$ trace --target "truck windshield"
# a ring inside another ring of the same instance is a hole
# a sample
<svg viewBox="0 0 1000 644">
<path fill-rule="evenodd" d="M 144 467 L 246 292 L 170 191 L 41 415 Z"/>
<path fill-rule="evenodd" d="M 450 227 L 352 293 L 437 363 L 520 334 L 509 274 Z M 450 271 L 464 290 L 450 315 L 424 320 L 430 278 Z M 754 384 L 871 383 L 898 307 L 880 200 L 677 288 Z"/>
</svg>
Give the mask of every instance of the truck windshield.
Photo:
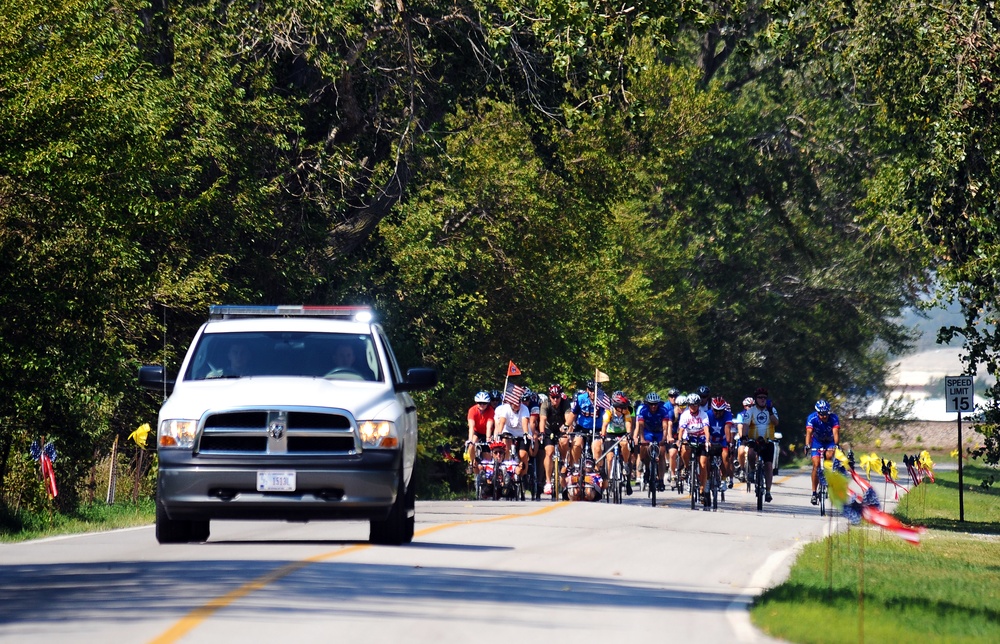
<svg viewBox="0 0 1000 644">
<path fill-rule="evenodd" d="M 224 332 L 202 334 L 184 377 L 185 380 L 202 380 L 264 376 L 305 377 L 380 382 L 384 379 L 372 336 L 351 334 L 293 332 Z"/>
</svg>

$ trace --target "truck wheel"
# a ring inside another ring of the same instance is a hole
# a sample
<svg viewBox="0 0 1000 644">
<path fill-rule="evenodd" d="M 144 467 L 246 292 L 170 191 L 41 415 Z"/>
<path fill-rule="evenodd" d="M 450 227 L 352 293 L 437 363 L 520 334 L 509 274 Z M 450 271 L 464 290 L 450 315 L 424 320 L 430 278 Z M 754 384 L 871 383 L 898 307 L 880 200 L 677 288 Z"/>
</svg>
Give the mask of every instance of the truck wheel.
<svg viewBox="0 0 1000 644">
<path fill-rule="evenodd" d="M 402 545 L 412 541 L 412 530 L 407 530 L 408 519 L 407 514 L 407 492 L 403 478 L 402 464 L 398 474 L 398 486 L 395 500 L 390 510 L 389 515 L 385 520 L 371 520 L 369 541 L 373 544 L 384 545 Z"/>
<path fill-rule="evenodd" d="M 158 501 L 156 504 L 156 515 L 155 532 L 157 541 L 161 544 L 180 543 L 185 543 L 192 540 L 192 526 L 190 521 L 174 520 L 170 519 L 162 505 Z M 207 535 L 208 522 L 205 522 L 206 539 Z"/>
<path fill-rule="evenodd" d="M 203 542 L 207 541 L 210 535 L 210 520 L 203 520 L 199 521 L 190 521 L 190 541 L 195 542 Z"/>
</svg>

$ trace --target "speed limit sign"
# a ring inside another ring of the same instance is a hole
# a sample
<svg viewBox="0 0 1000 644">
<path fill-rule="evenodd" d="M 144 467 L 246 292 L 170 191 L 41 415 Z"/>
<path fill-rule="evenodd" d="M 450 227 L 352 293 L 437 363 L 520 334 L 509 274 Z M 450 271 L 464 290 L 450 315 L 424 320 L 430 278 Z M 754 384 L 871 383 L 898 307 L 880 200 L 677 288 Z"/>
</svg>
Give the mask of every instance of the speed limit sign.
<svg viewBox="0 0 1000 644">
<path fill-rule="evenodd" d="M 971 413 L 974 409 L 974 391 L 973 378 L 970 376 L 946 376 L 945 380 L 946 396 L 946 413 Z"/>
</svg>

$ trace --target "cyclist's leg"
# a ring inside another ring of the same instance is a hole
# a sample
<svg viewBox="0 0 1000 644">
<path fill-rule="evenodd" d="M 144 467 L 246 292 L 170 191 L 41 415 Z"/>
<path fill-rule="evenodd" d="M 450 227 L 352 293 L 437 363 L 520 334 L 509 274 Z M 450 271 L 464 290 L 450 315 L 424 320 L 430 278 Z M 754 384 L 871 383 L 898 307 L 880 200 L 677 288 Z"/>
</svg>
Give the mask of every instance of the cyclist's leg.
<svg viewBox="0 0 1000 644">
<path fill-rule="evenodd" d="M 667 456 L 667 446 L 662 442 L 665 437 L 661 437 L 660 441 L 660 448 L 658 451 L 658 455 L 657 464 L 658 462 L 657 482 L 660 487 L 664 487 L 664 482 L 667 469 L 666 470 Z"/>
<path fill-rule="evenodd" d="M 553 460 L 554 453 L 556 448 L 555 444 L 550 443 L 544 447 L 543 467 L 545 478 L 545 486 L 551 486 L 552 477 L 554 465 Z"/>
<path fill-rule="evenodd" d="M 763 453 L 761 457 L 765 467 L 764 471 L 766 487 L 766 495 L 765 500 L 770 501 L 771 499 L 771 494 L 773 474 L 773 455 L 774 449 L 772 443 L 766 442 L 763 449 Z"/>
<path fill-rule="evenodd" d="M 570 464 L 576 464 L 581 463 L 582 459 L 584 441 L 583 436 L 576 436 L 573 441 L 570 456 Z"/>
<path fill-rule="evenodd" d="M 703 493 L 707 491 L 707 480 L 709 469 L 708 454 L 708 450 L 703 447 L 700 451 L 699 458 L 699 480 L 702 492 Z"/>
<path fill-rule="evenodd" d="M 591 449 L 597 471 L 608 471 L 603 467 L 604 463 L 600 459 L 604 452 L 604 440 L 598 434 L 593 442 Z"/>
<path fill-rule="evenodd" d="M 818 473 L 820 465 L 820 455 L 823 450 L 812 446 L 811 451 L 811 456 L 812 466 L 811 479 L 812 493 L 815 495 L 818 483 Z"/>
</svg>

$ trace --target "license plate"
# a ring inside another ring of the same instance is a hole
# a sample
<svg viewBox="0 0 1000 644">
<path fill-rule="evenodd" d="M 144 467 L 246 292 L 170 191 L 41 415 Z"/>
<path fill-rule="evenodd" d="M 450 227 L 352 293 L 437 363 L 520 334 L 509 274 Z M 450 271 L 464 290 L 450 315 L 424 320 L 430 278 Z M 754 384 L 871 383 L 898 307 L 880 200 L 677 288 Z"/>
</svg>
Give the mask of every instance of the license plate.
<svg viewBox="0 0 1000 644">
<path fill-rule="evenodd" d="M 295 491 L 296 487 L 296 471 L 258 471 L 257 476 L 257 491 Z"/>
</svg>

